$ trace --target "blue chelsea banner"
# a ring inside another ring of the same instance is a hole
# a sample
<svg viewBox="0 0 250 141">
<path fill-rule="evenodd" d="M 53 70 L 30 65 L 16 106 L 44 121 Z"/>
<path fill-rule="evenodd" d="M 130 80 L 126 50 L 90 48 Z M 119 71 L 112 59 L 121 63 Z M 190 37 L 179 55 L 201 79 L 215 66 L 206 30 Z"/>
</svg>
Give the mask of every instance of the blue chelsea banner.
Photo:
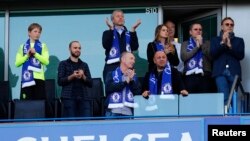
<svg viewBox="0 0 250 141">
<path fill-rule="evenodd" d="M 15 123 L 4 124 L 0 125 L 1 140 L 6 141 L 204 141 L 204 122 L 202 118 L 174 119 L 159 119 L 142 119 L 120 120 L 100 120 L 61 122 L 52 122 L 30 123 Z"/>
</svg>

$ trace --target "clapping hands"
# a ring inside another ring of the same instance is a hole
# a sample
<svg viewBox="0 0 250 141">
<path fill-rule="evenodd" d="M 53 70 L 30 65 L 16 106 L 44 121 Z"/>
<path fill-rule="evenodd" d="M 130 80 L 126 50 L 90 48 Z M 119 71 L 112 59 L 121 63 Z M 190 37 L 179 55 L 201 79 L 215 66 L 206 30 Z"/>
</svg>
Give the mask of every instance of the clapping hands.
<svg viewBox="0 0 250 141">
<path fill-rule="evenodd" d="M 29 48 L 28 53 L 27 53 L 29 57 L 33 57 L 34 56 L 36 52 L 35 48 Z"/>
<path fill-rule="evenodd" d="M 131 32 L 135 32 L 136 28 L 141 24 L 141 19 L 138 19 L 135 24 L 131 27 Z"/>
<path fill-rule="evenodd" d="M 111 31 L 112 30 L 114 29 L 114 24 L 110 21 L 108 17 L 105 19 L 106 26 L 107 25 Z M 135 32 L 136 28 L 141 24 L 141 20 L 139 19 L 138 19 L 135 24 L 131 27 L 131 32 Z"/>
<path fill-rule="evenodd" d="M 124 76 L 125 74 L 126 82 L 128 83 L 133 80 L 133 78 L 135 74 L 135 70 L 134 69 L 132 70 L 133 69 L 129 69 L 125 72 Z"/>
<path fill-rule="evenodd" d="M 109 19 L 108 16 L 105 21 L 107 26 L 108 26 L 110 30 L 113 30 L 114 29 L 114 25 L 113 24 Z"/>
<path fill-rule="evenodd" d="M 75 70 L 71 76 L 74 78 L 79 79 L 84 79 L 85 81 L 86 77 L 83 70 L 81 69 L 78 70 Z"/>
</svg>

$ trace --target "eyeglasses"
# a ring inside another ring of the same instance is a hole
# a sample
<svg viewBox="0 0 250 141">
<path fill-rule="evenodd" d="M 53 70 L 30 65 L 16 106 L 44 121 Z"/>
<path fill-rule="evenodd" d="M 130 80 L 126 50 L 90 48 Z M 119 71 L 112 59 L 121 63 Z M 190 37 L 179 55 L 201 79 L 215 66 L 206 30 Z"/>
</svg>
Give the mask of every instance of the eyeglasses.
<svg viewBox="0 0 250 141">
<path fill-rule="evenodd" d="M 231 23 L 225 23 L 226 27 L 227 26 L 231 25 L 229 26 L 234 27 L 234 24 L 233 23 L 229 24 Z"/>
<path fill-rule="evenodd" d="M 196 28 L 192 30 L 198 31 L 196 30 L 202 31 L 202 29 L 200 28 Z"/>
</svg>

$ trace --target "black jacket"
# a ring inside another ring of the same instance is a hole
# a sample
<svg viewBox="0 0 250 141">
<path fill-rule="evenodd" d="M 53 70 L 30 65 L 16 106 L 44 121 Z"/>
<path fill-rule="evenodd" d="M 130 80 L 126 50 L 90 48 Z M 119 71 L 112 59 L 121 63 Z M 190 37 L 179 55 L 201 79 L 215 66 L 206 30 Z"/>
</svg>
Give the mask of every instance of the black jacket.
<svg viewBox="0 0 250 141">
<path fill-rule="evenodd" d="M 73 80 L 69 81 L 68 78 L 74 71 L 72 64 L 73 63 L 70 59 L 65 60 L 60 62 L 58 69 L 58 79 L 57 79 L 59 87 L 60 86 L 62 86 L 61 97 L 64 98 L 73 98 L 73 93 L 72 95 L 73 89 L 72 91 L 73 86 L 73 82 L 71 82 L 75 80 Z M 86 76 L 86 80 L 83 80 L 79 82 L 82 83 L 82 89 L 83 89 L 81 94 L 79 95 L 83 98 L 84 96 L 87 92 L 86 86 L 91 87 L 92 87 L 92 80 L 88 65 L 88 64 L 84 62 L 79 59 L 78 61 L 79 65 L 80 68 L 78 69 L 83 69 Z"/>
</svg>

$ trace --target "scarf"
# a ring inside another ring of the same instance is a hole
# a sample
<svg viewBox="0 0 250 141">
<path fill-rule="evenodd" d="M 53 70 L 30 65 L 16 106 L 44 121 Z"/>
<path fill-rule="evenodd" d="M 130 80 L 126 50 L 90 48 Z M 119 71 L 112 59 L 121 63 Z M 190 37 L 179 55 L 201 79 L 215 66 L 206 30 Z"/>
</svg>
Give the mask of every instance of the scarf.
<svg viewBox="0 0 250 141">
<path fill-rule="evenodd" d="M 161 95 L 170 94 L 173 92 L 172 87 L 171 72 L 171 68 L 169 62 L 168 62 L 165 67 L 162 73 L 164 74 L 162 74 L 161 91 Z M 157 81 L 158 81 L 154 73 L 152 72 L 149 77 L 149 90 L 151 94 L 157 94 Z"/>
<path fill-rule="evenodd" d="M 186 70 L 186 75 L 190 75 L 194 73 L 197 74 L 202 73 L 203 75 L 203 63 L 202 65 L 203 60 L 202 57 L 203 55 L 201 50 L 197 50 L 199 51 L 195 53 L 193 57 L 188 60 L 186 64 L 187 72 Z M 189 38 L 189 43 L 187 48 L 187 52 L 189 52 L 193 50 L 196 46 L 196 43 L 192 37 Z"/>
<path fill-rule="evenodd" d="M 163 51 L 164 53 L 164 47 L 161 42 L 155 42 L 156 47 L 156 51 L 154 52 L 159 51 Z"/>
<path fill-rule="evenodd" d="M 172 93 L 173 92 L 172 89 L 171 71 L 171 68 L 169 62 L 168 62 L 163 71 L 162 77 L 161 88 L 161 93 L 160 98 L 163 99 L 167 99 L 168 97 L 167 95 Z M 158 94 L 157 89 L 157 81 L 158 81 L 153 72 L 150 74 L 149 81 L 149 90 L 151 95 L 149 95 L 148 104 L 149 105 L 145 107 L 146 112 L 147 111 L 154 111 L 158 109 L 157 101 L 156 98 L 156 94 Z"/>
<path fill-rule="evenodd" d="M 22 67 L 22 78 L 21 82 L 22 84 L 22 88 L 35 85 L 35 83 L 33 75 L 33 71 L 37 72 L 41 72 L 42 70 L 40 61 L 33 57 L 35 56 L 30 56 L 27 61 L 25 61 Z M 42 49 L 42 45 L 40 41 L 38 40 L 36 41 L 35 42 L 34 47 L 37 53 L 41 54 Z M 28 39 L 24 45 L 23 48 L 23 55 L 27 54 L 30 47 L 30 39 Z"/>
<path fill-rule="evenodd" d="M 108 108 L 112 109 L 115 108 L 121 108 L 125 106 L 133 108 L 134 106 L 134 99 L 133 94 L 130 90 L 129 86 L 127 85 L 123 90 L 119 92 L 115 92 L 110 95 L 109 99 L 109 103 Z M 122 82 L 124 77 L 120 68 L 119 66 L 117 69 L 116 67 L 116 70 L 112 72 L 112 76 L 115 83 L 117 83 Z M 132 78 L 135 80 L 136 78 L 137 77 Z"/>
<path fill-rule="evenodd" d="M 109 58 L 108 56 L 107 64 L 110 64 L 115 63 L 120 61 L 120 57 L 121 53 L 120 55 L 119 39 L 116 27 L 113 31 L 113 37 L 114 35 L 113 40 L 112 47 L 109 53 Z M 131 52 L 130 41 L 130 35 L 129 31 L 125 31 L 126 43 L 126 50 L 127 52 Z"/>
</svg>

